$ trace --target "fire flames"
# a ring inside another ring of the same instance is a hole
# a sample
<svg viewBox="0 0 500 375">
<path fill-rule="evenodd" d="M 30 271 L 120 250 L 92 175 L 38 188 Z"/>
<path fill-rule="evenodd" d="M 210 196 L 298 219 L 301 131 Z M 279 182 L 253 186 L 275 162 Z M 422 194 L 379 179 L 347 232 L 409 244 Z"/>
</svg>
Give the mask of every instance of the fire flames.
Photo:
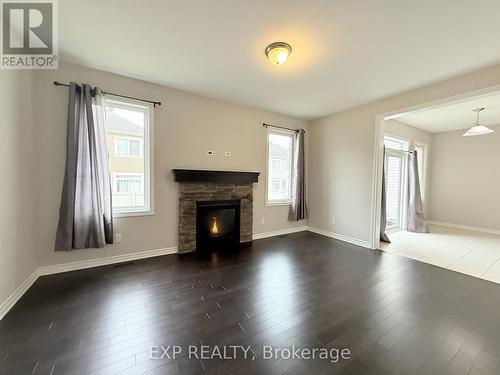
<svg viewBox="0 0 500 375">
<path fill-rule="evenodd" d="M 210 232 L 211 230 L 211 234 L 218 234 L 219 232 L 219 231 L 216 218 L 214 216 L 212 226 Z"/>
</svg>

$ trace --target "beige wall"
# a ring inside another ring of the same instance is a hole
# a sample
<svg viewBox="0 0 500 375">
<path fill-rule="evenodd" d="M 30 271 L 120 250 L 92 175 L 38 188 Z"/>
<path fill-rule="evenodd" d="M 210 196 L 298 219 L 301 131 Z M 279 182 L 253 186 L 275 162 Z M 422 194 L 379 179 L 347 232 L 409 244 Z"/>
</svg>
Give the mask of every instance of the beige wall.
<svg viewBox="0 0 500 375">
<path fill-rule="evenodd" d="M 0 70 L 0 169 L 1 173 L 0 194 L 0 304 L 37 268 L 36 249 L 35 211 L 36 205 L 35 194 L 37 183 L 34 160 L 36 160 L 36 141 L 33 117 L 33 73 L 28 71 L 10 71 Z"/>
<path fill-rule="evenodd" d="M 430 219 L 449 223 L 500 230 L 500 125 L 490 127 L 496 131 L 490 135 L 471 137 L 463 137 L 464 130 L 433 134 L 433 156 L 430 189 Z"/>
<path fill-rule="evenodd" d="M 187 93 L 161 86 L 73 65 L 62 64 L 57 71 L 17 72 L 0 71 L 0 99 L 2 124 L 0 130 L 2 174 L 0 225 L 1 235 L 0 302 L 38 266 L 105 257 L 109 255 L 104 249 L 80 250 L 67 253 L 53 252 L 64 167 L 66 128 L 67 89 L 54 87 L 52 80 L 89 82 L 111 91 L 161 100 L 165 104 L 155 111 L 155 216 L 116 219 L 116 233 L 123 233 L 123 243 L 108 248 L 113 255 L 175 246 L 177 239 L 177 187 L 170 172 L 171 168 L 201 168 L 255 170 L 261 172 L 259 183 L 255 186 L 254 234 L 305 224 L 287 222 L 288 207 L 265 207 L 265 132 L 260 123 L 267 122 L 294 127 L 308 127 L 305 121 Z M 307 141 L 309 176 L 309 222 L 311 226 L 365 241 L 370 241 L 372 198 L 374 123 L 375 115 L 500 84 L 500 65 L 475 72 L 313 121 L 309 125 Z M 34 113 L 37 118 L 33 122 L 31 78 L 34 74 Z M 224 151 L 232 151 L 232 158 L 223 158 Z M 216 153 L 211 159 L 206 156 L 206 149 Z M 336 217 L 336 224 L 332 224 L 331 216 Z"/>
<path fill-rule="evenodd" d="M 63 253 L 53 251 L 64 168 L 67 106 L 67 89 L 52 86 L 52 80 L 86 82 L 100 86 L 108 91 L 158 100 L 165 104 L 155 109 L 155 164 L 154 168 L 155 206 L 155 215 L 115 219 L 115 233 L 122 233 L 124 242 L 106 248 L 114 255 L 177 246 L 178 187 L 171 173 L 171 168 L 195 168 L 260 171 L 259 183 L 254 186 L 254 233 L 258 233 L 301 226 L 306 223 L 292 223 L 287 220 L 288 206 L 265 207 L 265 171 L 266 133 L 261 123 L 266 122 L 292 127 L 308 127 L 305 121 L 264 111 L 191 94 L 166 87 L 74 65 L 61 64 L 59 70 L 37 72 L 35 80 L 38 139 L 40 150 L 36 163 L 40 175 L 38 197 L 38 211 L 41 219 L 38 224 L 40 265 L 48 265 L 108 256 L 104 249 L 81 250 Z M 215 156 L 207 157 L 206 150 L 214 150 Z M 231 151 L 232 157 L 224 157 L 224 151 Z M 261 224 L 261 218 L 265 219 L 265 224 Z"/>
<path fill-rule="evenodd" d="M 374 160 L 374 145 L 375 115 L 414 106 L 500 84 L 500 64 L 428 86 L 315 120 L 310 123 L 310 164 L 309 184 L 310 210 L 309 225 L 321 229 L 331 231 L 365 241 L 371 241 L 372 175 Z M 337 224 L 332 224 L 330 218 L 334 214 Z"/>
</svg>

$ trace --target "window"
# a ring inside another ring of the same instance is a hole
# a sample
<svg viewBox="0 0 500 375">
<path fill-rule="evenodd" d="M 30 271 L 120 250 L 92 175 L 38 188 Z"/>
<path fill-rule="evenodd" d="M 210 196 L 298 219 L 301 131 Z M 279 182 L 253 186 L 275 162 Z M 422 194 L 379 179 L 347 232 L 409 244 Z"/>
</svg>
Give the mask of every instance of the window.
<svg viewBox="0 0 500 375">
<path fill-rule="evenodd" d="M 140 157 L 140 141 L 138 140 L 129 140 L 129 154 L 132 156 Z"/>
<path fill-rule="evenodd" d="M 415 149 L 417 152 L 417 162 L 418 170 L 421 195 L 422 200 L 425 200 L 425 190 L 426 176 L 427 170 L 426 172 L 427 156 L 427 148 L 428 148 L 427 144 L 420 142 L 415 142 Z"/>
<path fill-rule="evenodd" d="M 123 139 L 117 138 L 115 138 L 115 155 L 118 156 L 128 156 L 129 152 L 129 146 L 128 141 Z"/>
<path fill-rule="evenodd" d="M 386 148 L 384 161 L 385 165 L 386 207 L 387 231 L 404 229 L 404 206 L 406 166 L 407 154 L 406 152 L 409 147 L 409 142 L 405 140 L 389 136 L 384 136 L 384 144 Z"/>
<path fill-rule="evenodd" d="M 145 205 L 144 186 L 144 174 L 114 174 L 113 191 L 113 205 L 124 207 L 141 207 Z"/>
<path fill-rule="evenodd" d="M 391 136 L 385 135 L 384 138 L 384 146 L 388 149 L 404 151 L 408 151 L 409 149 L 409 142 L 406 140 Z"/>
<path fill-rule="evenodd" d="M 279 159 L 273 159 L 271 160 L 272 170 L 274 172 L 279 172 L 281 169 L 281 160 Z"/>
<path fill-rule="evenodd" d="M 142 181 L 144 176 L 141 174 L 127 175 L 119 174 L 115 174 L 115 193 L 143 193 L 143 185 Z"/>
<path fill-rule="evenodd" d="M 152 170 L 153 152 L 152 148 L 153 122 L 153 107 L 131 100 L 116 99 L 110 96 L 105 99 L 106 113 L 106 139 L 109 155 L 109 167 L 112 178 L 112 196 L 113 212 L 115 216 L 123 216 L 153 214 Z"/>
<path fill-rule="evenodd" d="M 276 130 L 268 128 L 267 135 L 267 197 L 266 201 L 268 205 L 290 204 L 291 200 L 291 188 L 293 151 L 295 136 L 295 132 Z"/>
<path fill-rule="evenodd" d="M 272 191 L 274 193 L 278 193 L 280 190 L 280 181 L 272 181 L 271 183 L 271 187 L 270 191 Z"/>
<path fill-rule="evenodd" d="M 122 157 L 142 157 L 141 148 L 141 138 L 127 137 L 121 137 L 117 135 L 114 139 L 115 140 L 114 144 L 115 156 Z"/>
</svg>

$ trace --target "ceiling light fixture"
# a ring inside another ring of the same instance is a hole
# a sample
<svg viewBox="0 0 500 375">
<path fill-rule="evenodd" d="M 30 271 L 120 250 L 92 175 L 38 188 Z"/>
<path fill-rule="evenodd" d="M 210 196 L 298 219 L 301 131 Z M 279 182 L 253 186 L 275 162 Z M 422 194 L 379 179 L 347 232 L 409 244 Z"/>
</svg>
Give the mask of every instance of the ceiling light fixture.
<svg viewBox="0 0 500 375">
<path fill-rule="evenodd" d="M 276 65 L 280 65 L 285 62 L 292 51 L 291 47 L 288 43 L 282 42 L 276 42 L 271 44 L 265 49 L 265 53 L 268 58 L 270 62 Z"/>
<path fill-rule="evenodd" d="M 485 108 L 477 108 L 473 110 L 473 111 L 477 113 L 477 117 L 476 122 L 467 132 L 462 135 L 465 136 L 475 136 L 487 134 L 494 132 L 495 131 L 485 126 L 479 124 L 479 116 L 481 111 L 485 110 Z"/>
</svg>

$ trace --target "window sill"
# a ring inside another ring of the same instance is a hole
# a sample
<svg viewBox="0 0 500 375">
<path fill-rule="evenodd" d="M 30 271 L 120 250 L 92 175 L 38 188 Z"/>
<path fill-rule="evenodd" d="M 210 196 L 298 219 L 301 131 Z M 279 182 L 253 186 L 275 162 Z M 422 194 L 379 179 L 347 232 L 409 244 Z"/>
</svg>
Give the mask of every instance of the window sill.
<svg viewBox="0 0 500 375">
<path fill-rule="evenodd" d="M 290 206 L 291 204 L 291 202 L 266 202 L 265 206 L 267 207 L 280 206 Z"/>
<path fill-rule="evenodd" d="M 152 216 L 154 215 L 154 211 L 133 211 L 129 212 L 119 212 L 113 213 L 113 218 L 120 218 L 133 217 L 148 216 Z"/>
</svg>

